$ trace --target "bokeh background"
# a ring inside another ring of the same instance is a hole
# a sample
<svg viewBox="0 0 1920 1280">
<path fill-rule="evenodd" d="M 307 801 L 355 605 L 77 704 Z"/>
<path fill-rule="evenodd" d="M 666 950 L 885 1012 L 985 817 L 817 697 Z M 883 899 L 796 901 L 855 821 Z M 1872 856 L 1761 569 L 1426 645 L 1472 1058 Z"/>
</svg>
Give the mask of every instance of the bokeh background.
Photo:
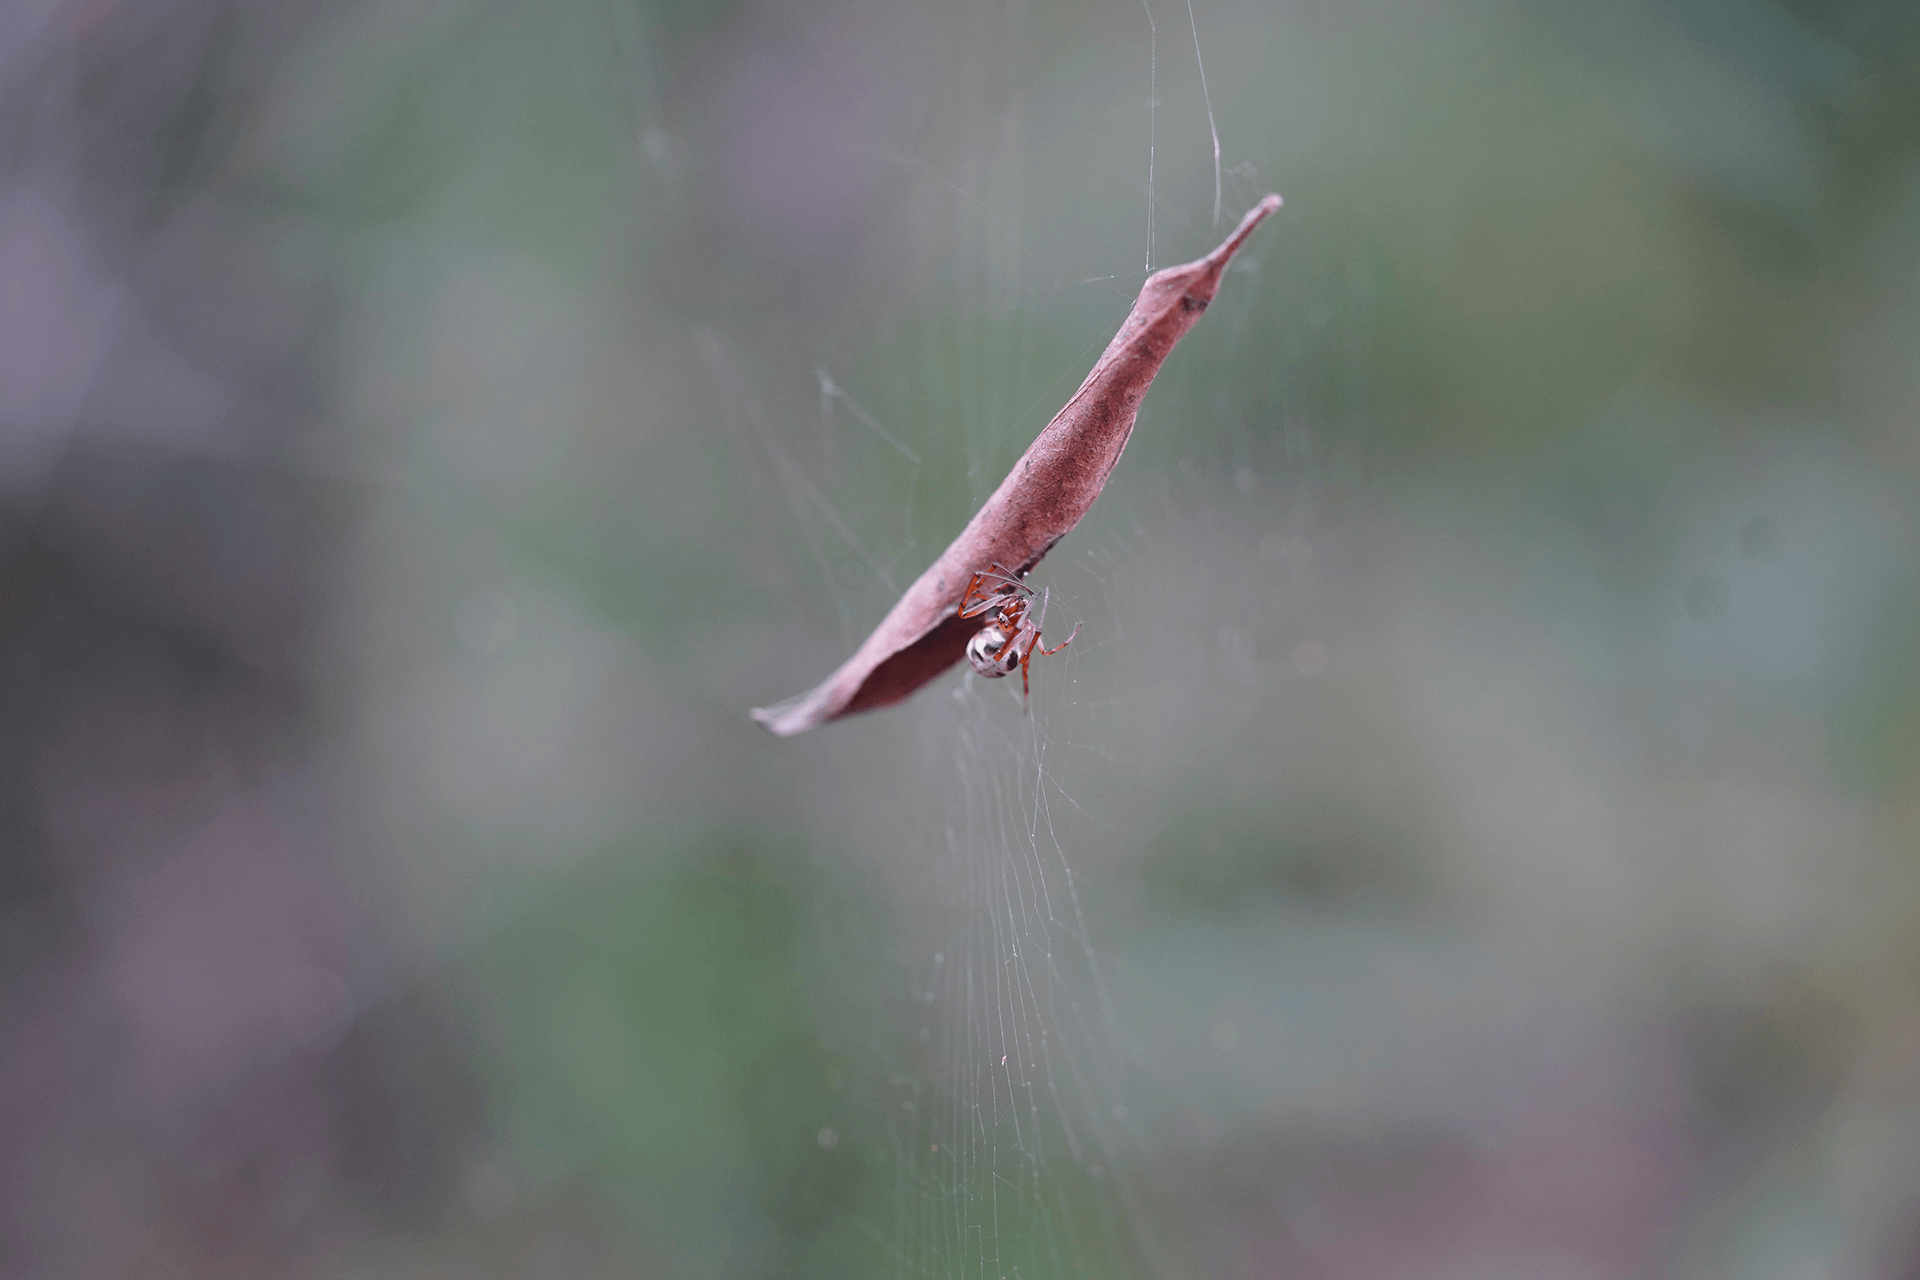
<svg viewBox="0 0 1920 1280">
<path fill-rule="evenodd" d="M 1901 0 L 1009 0 L 975 4 L 793 0 L 15 0 L 0 16 L 0 1274 L 25 1278 L 565 1276 L 1916 1277 L 1920 1266 L 1920 9 Z M 846 656 L 1066 398 L 1152 266 L 1194 258 L 1267 189 L 1287 196 L 1164 372 L 1107 495 L 1035 575 L 1070 650 L 1034 664 L 1034 700 L 956 672 L 900 707 L 776 741 L 744 712 L 807 688 Z"/>
</svg>

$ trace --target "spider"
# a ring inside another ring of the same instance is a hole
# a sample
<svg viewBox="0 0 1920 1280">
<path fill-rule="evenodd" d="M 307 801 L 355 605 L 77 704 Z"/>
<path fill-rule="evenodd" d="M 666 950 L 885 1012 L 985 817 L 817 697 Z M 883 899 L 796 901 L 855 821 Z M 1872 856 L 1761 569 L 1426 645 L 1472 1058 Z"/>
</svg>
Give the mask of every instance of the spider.
<svg viewBox="0 0 1920 1280">
<path fill-rule="evenodd" d="M 1040 647 L 1041 632 L 1050 592 L 1042 590 L 1037 612 L 1031 607 L 1035 592 L 996 562 L 988 570 L 975 573 L 961 601 L 958 617 L 965 619 L 986 615 L 986 624 L 970 639 L 965 653 L 974 670 L 987 679 L 1010 675 L 1017 665 L 1023 678 L 1023 701 L 1029 694 L 1028 667 L 1033 655 L 1050 656 L 1065 648 L 1079 632 L 1078 623 L 1068 638 L 1052 648 Z"/>
</svg>

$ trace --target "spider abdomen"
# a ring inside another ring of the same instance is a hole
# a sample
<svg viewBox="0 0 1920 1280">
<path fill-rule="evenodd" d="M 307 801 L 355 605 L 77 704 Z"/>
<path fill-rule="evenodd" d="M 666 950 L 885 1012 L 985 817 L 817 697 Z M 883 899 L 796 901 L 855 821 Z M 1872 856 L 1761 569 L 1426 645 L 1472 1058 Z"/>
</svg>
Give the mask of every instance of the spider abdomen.
<svg viewBox="0 0 1920 1280">
<path fill-rule="evenodd" d="M 1020 664 L 1020 653 L 1012 638 L 996 618 L 973 636 L 967 645 L 966 656 L 973 669 L 983 677 L 998 678 L 1010 675 Z"/>
</svg>

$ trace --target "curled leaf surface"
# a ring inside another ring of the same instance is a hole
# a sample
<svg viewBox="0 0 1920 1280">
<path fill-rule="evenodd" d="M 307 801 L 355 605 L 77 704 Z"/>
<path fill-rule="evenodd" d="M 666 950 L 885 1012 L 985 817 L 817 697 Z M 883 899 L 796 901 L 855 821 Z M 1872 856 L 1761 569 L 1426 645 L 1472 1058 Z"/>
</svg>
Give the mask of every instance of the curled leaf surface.
<svg viewBox="0 0 1920 1280">
<path fill-rule="evenodd" d="M 1038 436 L 958 536 L 906 592 L 853 655 L 816 688 L 785 703 L 753 709 L 752 718 L 785 737 L 830 720 L 901 701 L 962 658 L 968 642 L 985 620 L 958 617 L 960 601 L 973 573 L 997 562 L 1023 577 L 1090 509 L 1129 440 L 1143 397 L 1168 354 L 1211 303 L 1228 262 L 1260 220 L 1281 207 L 1280 197 L 1271 193 L 1250 210 L 1223 244 L 1198 261 L 1163 269 L 1148 278 L 1126 320 L 1074 395 Z"/>
</svg>

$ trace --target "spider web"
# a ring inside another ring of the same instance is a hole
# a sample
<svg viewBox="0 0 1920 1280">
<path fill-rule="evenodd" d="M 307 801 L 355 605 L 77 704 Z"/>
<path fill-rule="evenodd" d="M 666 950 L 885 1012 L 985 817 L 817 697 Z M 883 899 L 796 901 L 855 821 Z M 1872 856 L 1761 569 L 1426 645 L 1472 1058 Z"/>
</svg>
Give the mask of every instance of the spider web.
<svg viewBox="0 0 1920 1280">
<path fill-rule="evenodd" d="M 1167 744 L 1141 734 L 1137 695 L 1159 702 L 1172 674 L 1154 653 L 1212 608 L 1190 588 L 1219 579 L 1218 560 L 1197 576 L 1181 561 L 1226 536 L 1269 580 L 1286 566 L 1252 561 L 1303 470 L 1262 494 L 1251 465 L 1169 468 L 1166 446 L 1142 442 L 1201 418 L 1230 433 L 1237 405 L 1209 385 L 1243 341 L 1261 285 L 1261 244 L 1237 262 L 1219 306 L 1163 375 L 1107 497 L 1028 579 L 1050 595 L 1043 646 L 1082 630 L 1067 649 L 1032 662 L 1032 706 L 1023 708 L 1018 679 L 984 680 L 961 665 L 899 707 L 813 732 L 792 747 L 833 757 L 834 834 L 885 875 L 899 968 L 880 1030 L 848 1031 L 878 1072 L 873 1102 L 820 1137 L 823 1145 L 879 1136 L 891 1171 L 891 1221 L 863 1224 L 903 1276 L 1156 1275 L 1156 1188 L 1140 1155 L 1157 1141 L 1140 1120 L 1155 1094 L 1098 940 L 1102 918 L 1127 909 L 1114 895 L 1139 847 L 1141 776 Z M 826 606 L 839 655 L 814 645 L 821 674 L 852 648 L 979 502 L 1078 382 L 1125 312 L 1144 272 L 1114 272 L 1129 231 L 1147 244 L 1149 270 L 1208 250 L 1224 183 L 1245 204 L 1264 191 L 1251 164 L 1221 172 L 1221 142 L 1200 59 L 1202 16 L 1182 13 L 1194 43 L 1182 51 L 1148 4 L 1112 49 L 1121 87 L 1103 106 L 1140 126 L 1099 185 L 1134 195 L 1129 215 L 1055 215 L 1037 227 L 1032 161 L 1017 141 L 1040 129 L 1020 106 L 984 120 L 958 163 L 906 158 L 917 193 L 941 205 L 944 311 L 914 318 L 893 348 L 912 357 L 891 367 L 821 353 L 806 384 L 793 375 L 777 385 L 723 334 L 702 335 L 702 356 L 759 470 L 760 491 L 784 513 L 802 615 Z M 1018 80 L 1019 23 L 984 32 L 964 58 Z M 1251 660 L 1248 632 L 1214 624 L 1198 640 L 1206 663 Z M 1223 495 L 1241 500 L 1230 533 L 1207 508 Z M 1128 472 L 1142 451 L 1162 464 L 1155 477 L 1132 483 Z M 1015 89 L 1021 99 L 1050 91 L 1044 80 Z M 908 406 L 947 405 L 926 421 Z M 1183 183 L 1176 199 L 1165 191 L 1169 171 Z"/>
</svg>

